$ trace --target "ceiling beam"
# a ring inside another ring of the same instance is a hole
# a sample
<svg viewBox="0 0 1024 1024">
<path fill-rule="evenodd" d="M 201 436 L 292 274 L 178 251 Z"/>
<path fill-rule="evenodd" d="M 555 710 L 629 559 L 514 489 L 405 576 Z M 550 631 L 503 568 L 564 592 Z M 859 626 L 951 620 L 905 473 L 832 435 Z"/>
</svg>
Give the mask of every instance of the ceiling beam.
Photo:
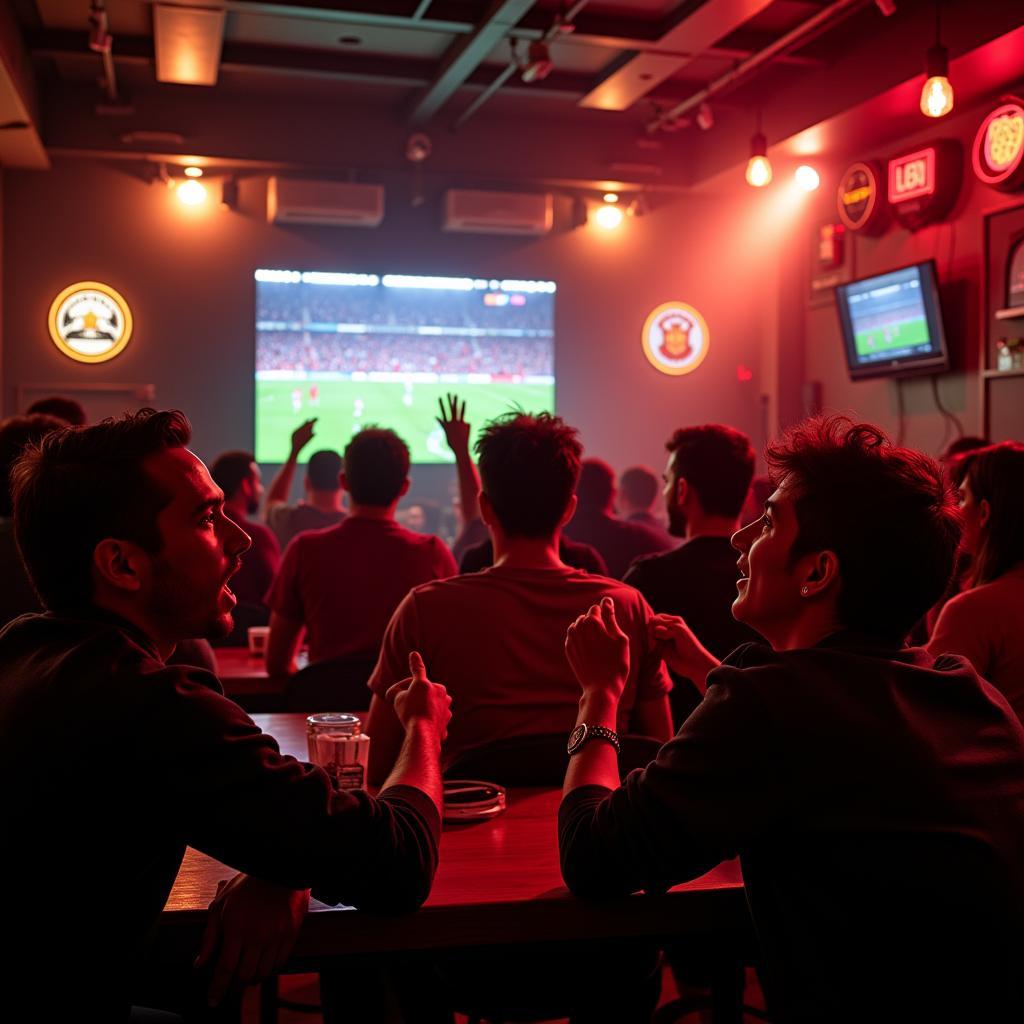
<svg viewBox="0 0 1024 1024">
<path fill-rule="evenodd" d="M 657 86 L 671 77 L 709 48 L 766 8 L 773 0 L 709 0 L 686 15 L 657 41 L 659 50 L 676 51 L 676 55 L 648 49 L 626 55 L 625 59 L 615 64 L 605 76 L 580 102 L 580 106 L 617 111 L 626 110 Z"/>
<path fill-rule="evenodd" d="M 291 48 L 229 41 L 224 44 L 221 60 L 221 70 L 239 72 L 271 72 L 315 79 L 360 82 L 373 85 L 427 88 L 436 77 L 437 60 L 412 57 L 394 57 L 382 59 L 379 55 Z M 26 40 L 31 55 L 37 58 L 78 59 L 94 63 L 94 55 L 87 49 L 88 33 L 75 30 L 43 30 L 25 32 Z M 526 84 L 514 79 L 508 84 L 507 91 L 560 98 L 574 102 L 591 87 L 591 74 L 556 71 L 539 83 Z M 153 41 L 150 37 L 117 35 L 113 55 L 117 64 L 152 66 L 155 57 Z M 478 67 L 463 83 L 463 89 L 477 91 L 487 88 L 493 80 L 493 67 Z M 677 102 L 681 95 L 677 92 L 671 99 Z"/>
<path fill-rule="evenodd" d="M 484 59 L 537 0 L 494 0 L 474 33 L 453 43 L 444 57 L 435 79 L 416 101 L 409 117 L 410 124 L 420 125 L 429 120 L 479 66 Z"/>
</svg>

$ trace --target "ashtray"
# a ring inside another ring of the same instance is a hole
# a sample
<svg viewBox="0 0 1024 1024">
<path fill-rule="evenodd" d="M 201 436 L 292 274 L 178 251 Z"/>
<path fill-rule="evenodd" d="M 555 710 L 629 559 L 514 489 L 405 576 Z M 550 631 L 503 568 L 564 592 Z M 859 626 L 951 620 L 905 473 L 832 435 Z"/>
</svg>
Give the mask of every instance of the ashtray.
<svg viewBox="0 0 1024 1024">
<path fill-rule="evenodd" d="M 475 780 L 456 780 L 448 779 L 443 782 L 444 822 L 462 822 L 487 819 L 502 813 L 506 808 L 506 788 L 494 783 Z"/>
</svg>

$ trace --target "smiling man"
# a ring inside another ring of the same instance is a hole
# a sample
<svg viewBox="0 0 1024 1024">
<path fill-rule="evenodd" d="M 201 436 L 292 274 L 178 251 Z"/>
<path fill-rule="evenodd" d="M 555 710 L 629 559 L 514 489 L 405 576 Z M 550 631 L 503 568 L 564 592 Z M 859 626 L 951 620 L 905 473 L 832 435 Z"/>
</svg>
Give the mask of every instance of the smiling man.
<svg viewBox="0 0 1024 1024">
<path fill-rule="evenodd" d="M 959 516 L 936 463 L 919 453 L 893 447 L 876 428 L 833 417 L 797 426 L 765 453 L 776 485 L 761 519 L 733 535 L 740 574 L 733 612 L 768 641 L 744 645 L 719 664 L 677 617 L 657 616 L 651 627 L 676 671 L 708 683 L 704 700 L 653 763 L 618 786 L 616 745 L 608 739 L 629 663 L 629 649 L 610 606 L 597 605 L 570 628 L 565 648 L 583 690 L 559 822 L 563 875 L 573 892 L 594 897 L 660 889 L 699 876 L 723 859 L 740 856 L 752 915 L 762 944 L 762 976 L 773 1021 L 1020 1020 L 1020 963 L 1024 892 L 1024 733 L 1003 698 L 963 660 L 904 647 L 903 639 L 949 579 L 960 534 Z"/>
<path fill-rule="evenodd" d="M 46 613 L 19 617 L 0 634 L 0 815 L 0 871 L 8 881 L 4 918 L 11 940 L 5 960 L 17 990 L 33 1000 L 32 1012 L 9 1011 L 12 1019 L 125 1019 L 145 947 L 189 845 L 245 872 L 222 890 L 211 911 L 202 959 L 215 962 L 212 996 L 219 997 L 230 982 L 250 982 L 282 965 L 301 923 L 310 888 L 324 902 L 410 910 L 427 897 L 436 863 L 441 801 L 438 756 L 449 715 L 445 690 L 427 681 L 418 655 L 410 659 L 413 674 L 387 695 L 403 731 L 401 755 L 377 800 L 362 792 L 335 792 L 325 772 L 286 756 L 222 691 L 218 679 L 205 671 L 165 663 L 177 643 L 185 637 L 226 635 L 236 600 L 229 583 L 250 540 L 224 512 L 224 497 L 200 460 L 187 449 L 191 428 L 182 413 L 145 410 L 90 427 L 55 431 L 23 456 L 12 473 L 16 540 Z"/>
</svg>

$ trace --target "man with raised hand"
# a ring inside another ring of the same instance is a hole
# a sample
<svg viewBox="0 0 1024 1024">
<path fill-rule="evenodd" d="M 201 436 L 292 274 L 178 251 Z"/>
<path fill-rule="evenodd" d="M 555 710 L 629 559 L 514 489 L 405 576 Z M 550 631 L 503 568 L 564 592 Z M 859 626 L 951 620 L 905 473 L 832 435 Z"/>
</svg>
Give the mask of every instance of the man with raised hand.
<svg viewBox="0 0 1024 1024">
<path fill-rule="evenodd" d="M 313 418 L 303 423 L 292 432 L 289 454 L 271 483 L 266 494 L 265 518 L 283 551 L 294 536 L 303 531 L 326 528 L 340 522 L 347 515 L 342 507 L 342 491 L 340 479 L 343 466 L 342 458 L 336 451 L 325 449 L 314 452 L 309 458 L 303 485 L 304 499 L 293 506 L 288 503 L 299 455 L 312 440 L 317 419 Z"/>
</svg>

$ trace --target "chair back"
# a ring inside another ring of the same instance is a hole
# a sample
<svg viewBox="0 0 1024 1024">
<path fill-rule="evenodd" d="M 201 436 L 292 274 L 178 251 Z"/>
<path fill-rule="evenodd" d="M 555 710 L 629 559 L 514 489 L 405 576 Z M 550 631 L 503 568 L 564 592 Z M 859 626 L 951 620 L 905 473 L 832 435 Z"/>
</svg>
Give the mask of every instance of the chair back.
<svg viewBox="0 0 1024 1024">
<path fill-rule="evenodd" d="M 297 712 L 363 711 L 368 710 L 372 694 L 366 685 L 376 664 L 375 660 L 354 660 L 346 658 L 338 658 L 310 664 L 290 677 L 287 683 L 284 698 L 285 711 Z"/>
<path fill-rule="evenodd" d="M 447 778 L 481 779 L 509 787 L 542 787 L 561 786 L 568 763 L 567 745 L 568 736 L 562 733 L 533 735 L 503 739 L 466 751 L 450 764 L 444 773 Z M 619 759 L 620 777 L 624 778 L 633 769 L 646 766 L 656 756 L 661 744 L 658 740 L 641 735 L 625 734 L 620 736 L 621 750 Z"/>
</svg>

